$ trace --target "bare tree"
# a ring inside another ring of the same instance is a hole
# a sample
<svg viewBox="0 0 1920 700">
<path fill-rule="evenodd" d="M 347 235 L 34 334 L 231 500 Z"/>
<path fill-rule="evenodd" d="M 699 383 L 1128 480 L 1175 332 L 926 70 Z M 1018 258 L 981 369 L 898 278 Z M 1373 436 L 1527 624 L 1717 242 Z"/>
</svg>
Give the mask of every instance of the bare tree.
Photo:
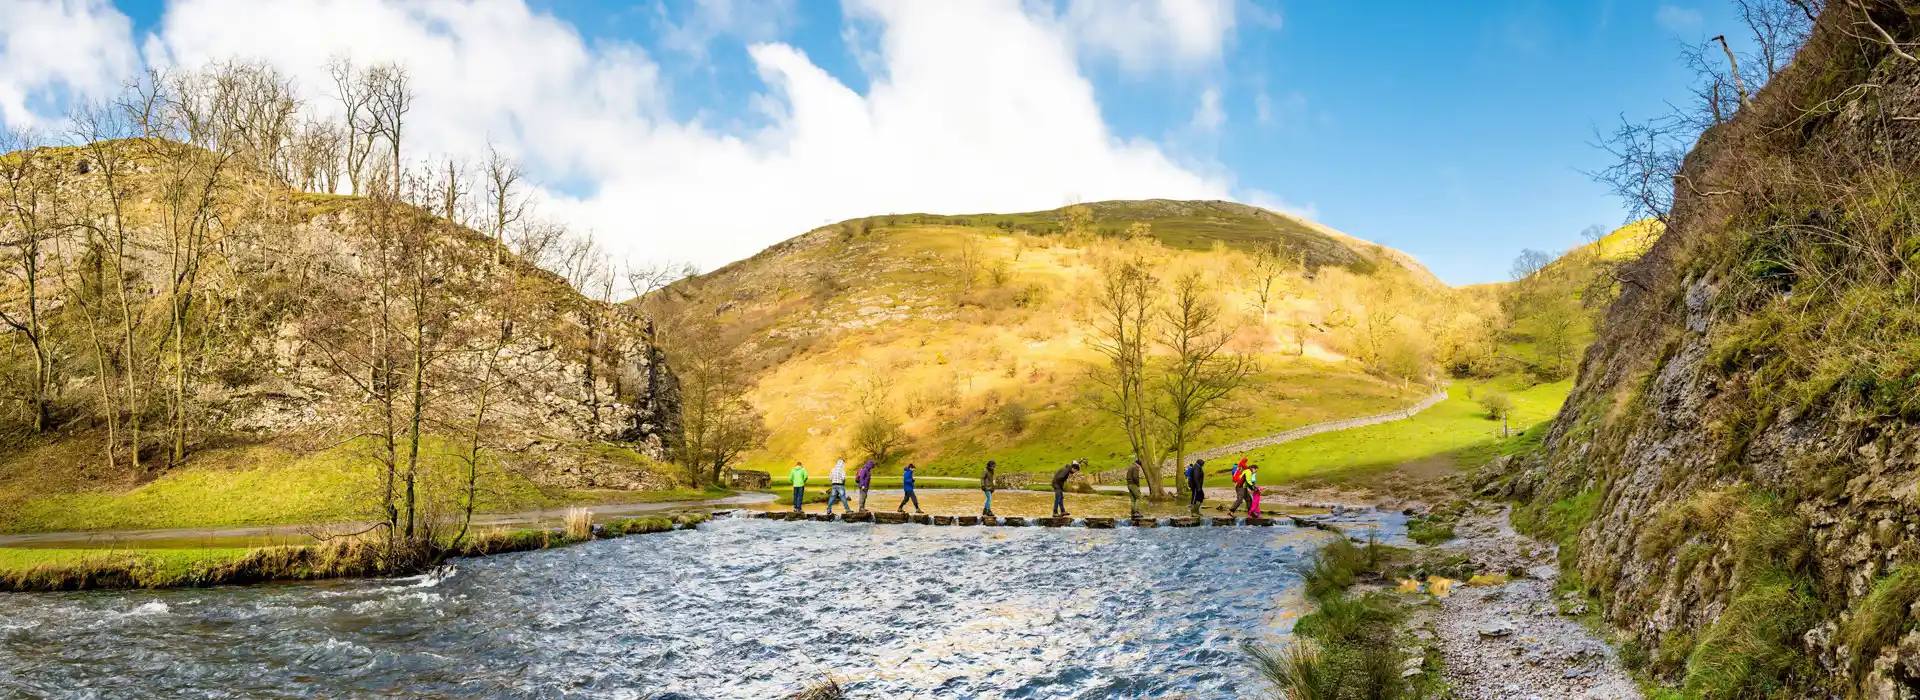
<svg viewBox="0 0 1920 700">
<path fill-rule="evenodd" d="M 146 410 L 145 359 L 140 341 L 145 319 L 144 305 L 136 304 L 132 287 L 135 283 L 129 264 L 138 251 L 125 214 L 133 206 L 134 190 L 129 177 L 139 167 L 121 141 L 139 133 L 144 116 L 153 112 L 152 91 L 129 90 L 115 103 L 83 103 L 71 114 L 72 138 L 83 146 L 90 172 L 100 184 L 78 204 L 68 223 L 85 229 L 89 247 L 96 251 L 100 266 L 94 284 L 103 316 L 117 316 L 118 326 L 113 329 L 115 350 L 107 351 L 105 342 L 95 335 L 97 354 L 116 362 L 105 362 L 111 372 L 103 370 L 102 396 L 107 405 L 108 463 L 112 466 L 120 444 L 115 434 L 120 414 L 125 413 L 130 466 L 136 476 L 144 475 L 141 459 L 142 441 L 142 420 Z"/>
<path fill-rule="evenodd" d="M 963 292 L 969 294 L 973 291 L 975 282 L 985 264 L 985 245 L 979 234 L 968 232 L 961 232 L 957 253 L 954 259 L 954 275 L 959 278 Z"/>
<path fill-rule="evenodd" d="M 1532 249 L 1524 249 L 1514 260 L 1510 269 L 1510 278 L 1516 281 L 1523 280 L 1536 274 L 1545 268 L 1553 262 L 1553 256 L 1545 252 Z"/>
<path fill-rule="evenodd" d="M 227 140 L 222 129 L 231 123 L 218 117 L 224 99 L 221 73 L 209 73 L 153 73 L 148 80 L 161 109 L 144 113 L 141 130 L 153 137 L 138 142 L 144 158 L 155 165 L 158 178 L 157 205 L 165 234 L 168 265 L 166 336 L 171 347 L 169 371 L 172 386 L 168 398 L 169 434 L 169 464 L 178 464 L 185 459 L 196 410 L 188 393 L 201 346 L 188 337 L 194 323 L 195 301 L 208 248 L 219 231 L 232 228 L 235 221 L 220 222 L 216 206 L 229 179 L 228 168 L 237 153 L 225 147 L 245 140 Z"/>
<path fill-rule="evenodd" d="M 0 322 L 25 338 L 33 364 L 30 383 L 20 398 L 27 408 L 31 432 L 38 433 L 51 429 L 53 401 L 53 358 L 42 308 L 49 249 L 59 228 L 54 218 L 57 183 L 48 171 L 44 155 L 32 151 L 39 146 L 37 136 L 24 130 L 9 129 L 0 132 L 0 186 L 5 188 L 0 200 L 0 258 L 4 259 L 6 272 L 18 286 L 17 293 L 0 296 Z"/>
<path fill-rule="evenodd" d="M 490 142 L 486 166 L 488 207 L 490 216 L 489 224 L 494 240 L 494 257 L 496 264 L 503 258 L 507 228 L 519 223 L 526 213 L 528 201 L 519 184 L 523 174 L 518 164 L 498 151 Z"/>
<path fill-rule="evenodd" d="M 397 64 L 387 63 L 374 66 L 364 74 L 365 89 L 369 92 L 368 104 L 377 129 L 376 134 L 385 140 L 390 163 L 389 170 L 393 187 L 399 188 L 399 182 L 405 173 L 402 156 L 405 115 L 411 111 L 413 100 L 409 73 L 405 67 Z"/>
<path fill-rule="evenodd" d="M 1174 279 L 1167 306 L 1161 313 L 1159 343 L 1170 355 L 1170 365 L 1159 380 L 1160 398 L 1151 405 L 1175 465 L 1183 464 L 1191 441 L 1207 430 L 1237 419 L 1245 414 L 1227 401 L 1257 368 L 1249 357 L 1225 351 L 1235 331 L 1224 322 L 1218 298 L 1199 272 L 1193 270 Z"/>
<path fill-rule="evenodd" d="M 1108 262 L 1101 267 L 1099 280 L 1093 294 L 1088 345 L 1103 358 L 1089 373 L 1094 390 L 1089 397 L 1093 406 L 1119 420 L 1135 457 L 1152 468 L 1146 469 L 1150 495 L 1156 499 L 1163 497 L 1160 469 L 1160 456 L 1150 409 L 1150 393 L 1147 381 L 1147 353 L 1155 317 L 1154 309 L 1158 294 L 1158 283 L 1144 259 L 1136 257 Z"/>
<path fill-rule="evenodd" d="M 379 122 L 373 106 L 373 91 L 366 74 L 354 66 L 350 59 L 337 55 L 328 62 L 328 69 L 335 87 L 335 94 L 343 110 L 344 130 L 342 141 L 344 154 L 343 165 L 349 182 L 351 195 L 361 195 L 367 179 L 366 163 L 372 152 L 379 133 Z"/>
<path fill-rule="evenodd" d="M 1264 316 L 1271 308 L 1273 303 L 1288 292 L 1287 285 L 1288 277 L 1304 269 L 1303 258 L 1299 253 L 1288 251 L 1279 241 L 1265 241 L 1255 247 L 1252 254 L 1253 264 L 1247 279 L 1251 289 L 1257 310 Z"/>
</svg>

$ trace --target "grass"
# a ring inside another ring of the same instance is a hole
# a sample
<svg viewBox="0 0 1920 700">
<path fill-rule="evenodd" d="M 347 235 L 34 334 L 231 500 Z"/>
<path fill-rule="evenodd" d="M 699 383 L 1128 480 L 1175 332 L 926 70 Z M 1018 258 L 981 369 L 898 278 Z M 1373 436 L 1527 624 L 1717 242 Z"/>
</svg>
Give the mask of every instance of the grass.
<svg viewBox="0 0 1920 700">
<path fill-rule="evenodd" d="M 40 591 L 115 588 L 166 588 L 387 575 L 413 572 L 382 567 L 377 538 L 348 538 L 315 545 L 254 548 L 145 549 L 116 550 L 0 548 L 0 591 Z M 494 528 L 477 530 L 447 551 L 447 555 L 465 557 L 544 549 L 588 541 L 670 531 L 704 522 L 709 516 L 697 513 L 617 519 L 595 527 L 590 512 L 575 510 L 560 530 L 541 528 Z"/>
<path fill-rule="evenodd" d="M 1852 617 L 1842 629 L 1842 636 L 1849 648 L 1855 651 L 1856 655 L 1853 671 L 1857 675 L 1863 671 L 1862 664 L 1868 660 L 1867 655 L 1877 653 L 1882 648 L 1895 642 L 1917 624 L 1909 612 L 1916 602 L 1920 602 L 1920 566 L 1909 564 L 1881 578 L 1870 593 L 1857 604 Z"/>
<path fill-rule="evenodd" d="M 1429 680 L 1425 674 L 1410 679 L 1402 676 L 1407 658 L 1400 642 L 1400 626 L 1406 615 L 1400 604 L 1385 592 L 1351 597 L 1346 589 L 1362 577 L 1379 577 L 1394 558 L 1393 552 L 1372 542 L 1362 548 L 1341 537 L 1327 545 L 1301 569 L 1308 595 L 1317 603 L 1317 609 L 1301 618 L 1294 628 L 1300 640 L 1283 652 L 1248 644 L 1243 649 L 1250 663 L 1284 698 L 1326 700 L 1391 700 L 1426 696 Z"/>
<path fill-rule="evenodd" d="M 1509 424 L 1517 434 L 1502 439 L 1498 422 L 1488 419 L 1484 409 L 1468 396 L 1469 388 L 1482 389 L 1498 384 L 1461 381 L 1449 387 L 1447 399 L 1409 419 L 1319 435 L 1253 451 L 1247 456 L 1261 467 L 1261 482 L 1271 484 L 1308 480 L 1340 484 L 1354 484 L 1404 464 L 1434 459 L 1444 460 L 1446 466 L 1475 465 L 1496 454 L 1524 449 L 1529 441 L 1537 442 L 1539 433 L 1526 430 L 1551 419 L 1571 391 L 1571 379 L 1510 392 L 1516 402 Z M 1214 474 L 1208 482 L 1224 484 L 1228 477 Z"/>
<path fill-rule="evenodd" d="M 352 444 L 303 453 L 270 444 L 208 450 L 188 466 L 163 473 L 151 482 L 123 491 L 71 482 L 56 484 L 0 480 L 0 527 L 0 531 L 15 532 L 239 526 L 342 521 L 370 517 L 376 484 L 375 469 L 358 446 Z M 544 488 L 511 470 L 495 467 L 484 472 L 479 507 L 482 512 L 507 512 L 581 504 L 691 500 L 728 495 L 728 491 L 679 489 L 652 492 L 574 491 Z M 436 439 L 423 444 L 429 480 L 455 474 L 459 469 L 449 443 Z M 625 450 L 596 445 L 596 458 L 652 469 L 645 458 Z"/>
</svg>

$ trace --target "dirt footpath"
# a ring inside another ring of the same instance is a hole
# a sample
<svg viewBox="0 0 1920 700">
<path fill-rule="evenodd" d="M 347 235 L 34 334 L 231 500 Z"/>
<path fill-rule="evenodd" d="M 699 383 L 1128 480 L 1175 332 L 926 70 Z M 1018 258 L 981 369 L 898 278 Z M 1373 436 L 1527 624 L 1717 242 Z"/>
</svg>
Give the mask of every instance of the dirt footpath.
<svg viewBox="0 0 1920 700">
<path fill-rule="evenodd" d="M 1466 515 L 1455 527 L 1456 538 L 1437 547 L 1464 552 L 1482 571 L 1501 572 L 1524 570 L 1528 575 L 1497 586 L 1457 586 L 1428 617 L 1414 623 L 1432 628 L 1444 659 L 1445 677 L 1454 697 L 1467 700 L 1639 699 L 1643 697 L 1611 647 L 1578 620 L 1587 610 L 1576 594 L 1563 599 L 1554 593 L 1558 574 L 1555 548 L 1517 534 L 1510 525 L 1507 508 L 1498 512 Z"/>
</svg>

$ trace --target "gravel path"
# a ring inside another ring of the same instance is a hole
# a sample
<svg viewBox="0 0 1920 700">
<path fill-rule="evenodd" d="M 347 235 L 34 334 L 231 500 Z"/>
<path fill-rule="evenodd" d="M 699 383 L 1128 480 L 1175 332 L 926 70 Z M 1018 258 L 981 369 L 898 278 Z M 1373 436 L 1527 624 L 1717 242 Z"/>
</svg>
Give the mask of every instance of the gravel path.
<svg viewBox="0 0 1920 700">
<path fill-rule="evenodd" d="M 1440 546 L 1466 552 L 1483 571 L 1502 572 L 1525 569 L 1527 576 L 1501 585 L 1482 587 L 1457 586 L 1428 621 L 1438 638 L 1445 665 L 1445 677 L 1456 699 L 1469 700 L 1639 699 L 1643 697 L 1611 648 L 1577 619 L 1587 609 L 1576 595 L 1565 600 L 1554 594 L 1557 573 L 1555 548 L 1517 534 L 1508 522 L 1509 509 L 1468 516 L 1456 526 L 1456 539 Z"/>
</svg>

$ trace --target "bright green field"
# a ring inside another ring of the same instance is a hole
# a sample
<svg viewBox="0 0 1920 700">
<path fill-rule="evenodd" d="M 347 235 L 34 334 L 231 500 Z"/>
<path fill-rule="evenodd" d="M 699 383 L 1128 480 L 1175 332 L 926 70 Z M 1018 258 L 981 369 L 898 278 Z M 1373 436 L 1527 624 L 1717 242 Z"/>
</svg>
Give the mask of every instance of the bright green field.
<svg viewBox="0 0 1920 700">
<path fill-rule="evenodd" d="M 1354 429 L 1327 433 L 1253 451 L 1247 457 L 1261 465 L 1261 481 L 1271 484 L 1312 478 L 1335 482 L 1363 476 L 1406 463 L 1442 457 L 1456 464 L 1491 457 L 1499 453 L 1513 451 L 1539 436 L 1521 434 L 1528 428 L 1554 417 L 1573 386 L 1571 379 L 1509 392 L 1516 402 L 1510 425 L 1513 435 L 1502 440 L 1499 422 L 1488 418 L 1485 409 L 1467 395 L 1471 388 L 1476 396 L 1503 383 L 1458 382 L 1449 388 L 1449 398 L 1410 419 Z M 1227 483 L 1227 476 L 1213 476 L 1209 482 Z"/>
<path fill-rule="evenodd" d="M 244 548 L 102 550 L 98 549 L 32 549 L 0 548 L 0 578 L 11 572 L 23 572 L 38 566 L 71 566 L 90 562 L 117 563 L 130 558 L 137 559 L 159 579 L 173 579 L 182 577 L 191 570 L 240 558 L 253 550 Z"/>
<path fill-rule="evenodd" d="M 11 500 L 0 491 L 0 532 L 21 532 L 235 526 L 326 522 L 367 518 L 373 513 L 380 481 L 368 459 L 351 445 L 300 455 L 272 446 L 254 446 L 211 453 L 194 466 L 171 471 L 142 486 L 126 491 L 86 490 L 49 493 L 26 483 Z M 548 490 L 508 470 L 490 469 L 483 472 L 478 509 L 484 512 L 511 512 L 576 504 L 686 500 L 723 496 L 730 492 L 678 490 L 651 492 Z M 461 476 L 459 465 L 437 441 L 425 444 L 426 481 L 447 484 Z M 615 448 L 595 446 L 596 456 L 631 461 L 637 469 L 648 466 L 644 457 Z M 452 486 L 442 486 L 440 493 L 454 493 Z"/>
</svg>

